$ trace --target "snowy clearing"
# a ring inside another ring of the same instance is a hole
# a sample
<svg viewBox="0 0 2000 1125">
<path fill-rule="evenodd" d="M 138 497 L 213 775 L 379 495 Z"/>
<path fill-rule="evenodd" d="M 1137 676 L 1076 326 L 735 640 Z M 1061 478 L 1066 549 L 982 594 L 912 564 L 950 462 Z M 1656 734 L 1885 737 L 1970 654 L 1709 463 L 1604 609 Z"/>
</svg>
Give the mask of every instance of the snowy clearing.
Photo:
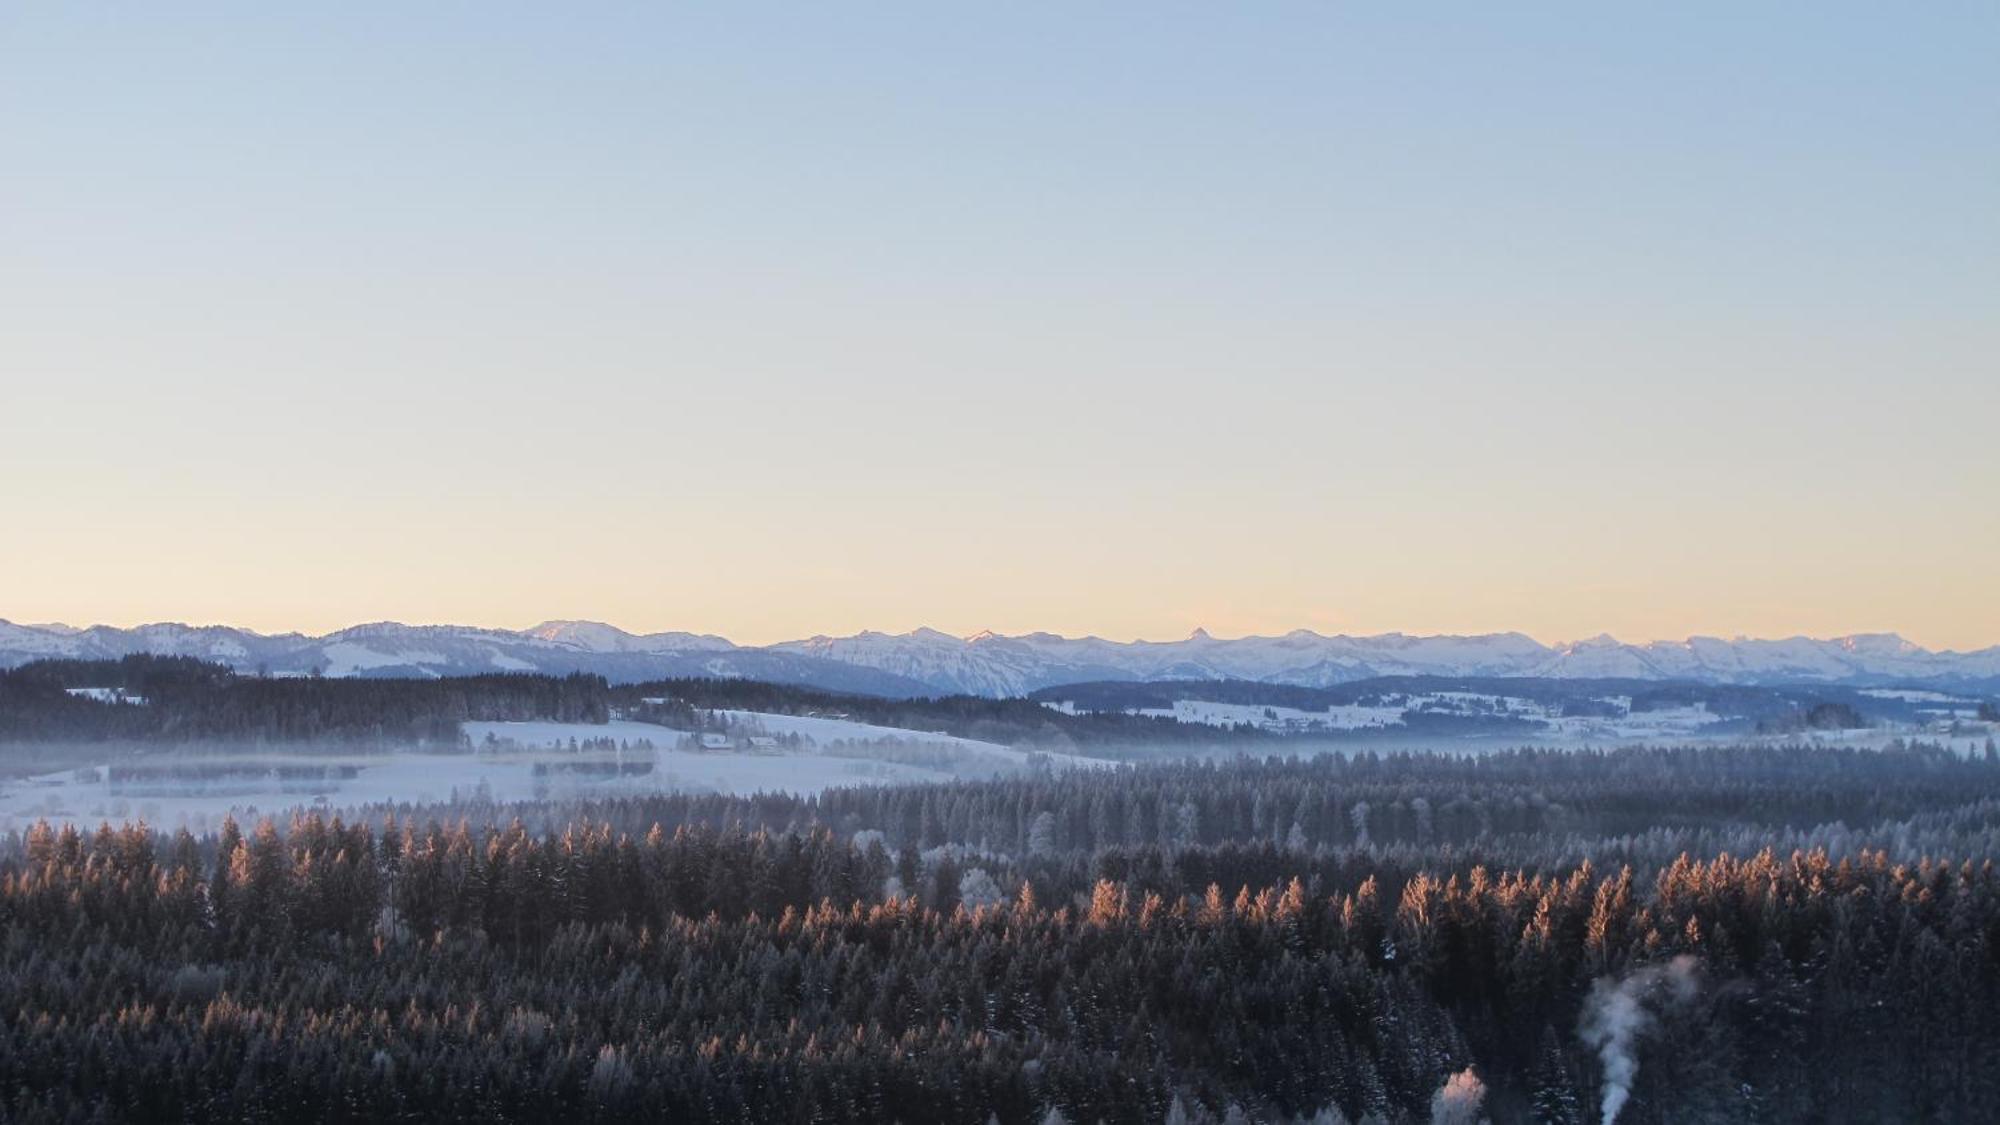
<svg viewBox="0 0 2000 1125">
<path fill-rule="evenodd" d="M 108 687 L 69 687 L 64 690 L 71 696 L 91 699 L 99 702 L 143 705 L 147 702 L 144 696 L 128 693 L 124 688 Z"/>
<path fill-rule="evenodd" d="M 1941 692 L 1929 690 L 1871 688 L 1861 690 L 1859 694 L 1879 699 L 1896 700 L 1913 703 L 1975 703 L 1976 700 L 1951 695 Z"/>
<path fill-rule="evenodd" d="M 1373 729 L 1403 725 L 1405 706 L 1344 705 L 1330 707 L 1322 712 L 1275 706 L 1220 703 L 1195 700 L 1178 700 L 1172 708 L 1144 708 L 1136 712 L 1141 715 L 1227 728 L 1243 725 L 1284 732 L 1340 731 Z"/>
<path fill-rule="evenodd" d="M 995 743 L 936 733 L 881 726 L 834 718 L 728 710 L 717 713 L 731 720 L 776 736 L 796 734 L 821 751 L 838 742 L 899 742 L 950 747 L 973 756 L 989 758 L 1016 766 L 1025 766 L 1040 758 L 1059 768 L 1113 768 L 1116 763 L 1101 759 L 1056 753 L 1031 752 Z"/>
</svg>

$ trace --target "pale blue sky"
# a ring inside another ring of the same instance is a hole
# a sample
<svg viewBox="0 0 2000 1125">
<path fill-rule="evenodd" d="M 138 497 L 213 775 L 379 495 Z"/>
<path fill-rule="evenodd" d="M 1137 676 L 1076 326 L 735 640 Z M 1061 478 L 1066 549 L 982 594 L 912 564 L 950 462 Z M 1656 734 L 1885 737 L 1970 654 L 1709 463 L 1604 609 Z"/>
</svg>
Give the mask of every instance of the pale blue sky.
<svg viewBox="0 0 2000 1125">
<path fill-rule="evenodd" d="M 1898 630 L 1937 646 L 2000 643 L 2000 7 L 1981 5 L 1536 5 L 796 5 L 343 5 L 17 5 L 0 10 L 0 468 L 3 472 L 0 618 L 130 621 L 177 618 L 318 629 L 374 617 L 521 625 L 556 614 L 762 640 L 867 627 L 1085 631 L 1121 636 L 1286 629 L 1525 630 L 1544 638 Z"/>
</svg>

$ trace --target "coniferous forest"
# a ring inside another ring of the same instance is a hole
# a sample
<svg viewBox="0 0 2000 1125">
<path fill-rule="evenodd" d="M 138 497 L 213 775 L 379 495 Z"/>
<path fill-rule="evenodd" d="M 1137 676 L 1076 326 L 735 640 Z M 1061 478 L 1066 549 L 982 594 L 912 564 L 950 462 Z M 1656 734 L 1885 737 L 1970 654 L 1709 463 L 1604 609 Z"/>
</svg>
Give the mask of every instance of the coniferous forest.
<svg viewBox="0 0 2000 1125">
<path fill-rule="evenodd" d="M 2000 1119 L 2000 880 L 2000 762 L 1925 749 L 1738 748 L 1249 759 L 787 796 L 657 796 L 572 805 L 390 807 L 236 825 L 204 838 L 129 825 L 84 832 L 40 826 L 0 848 L 0 1116 L 8 1120 L 577 1120 L 965 1122 L 1596 1122 L 1986 1121 Z"/>
</svg>

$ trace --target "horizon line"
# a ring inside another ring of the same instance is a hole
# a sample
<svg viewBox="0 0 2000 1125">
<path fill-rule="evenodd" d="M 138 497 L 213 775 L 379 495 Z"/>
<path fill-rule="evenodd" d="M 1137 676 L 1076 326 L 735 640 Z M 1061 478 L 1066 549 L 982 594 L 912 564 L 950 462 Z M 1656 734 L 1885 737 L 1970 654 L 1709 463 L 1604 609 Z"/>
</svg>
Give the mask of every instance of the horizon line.
<svg viewBox="0 0 2000 1125">
<path fill-rule="evenodd" d="M 1773 643 L 1792 641 L 1827 643 L 1886 637 L 1936 655 L 1966 655 L 2000 648 L 2000 642 L 1969 648 L 1930 648 L 1894 630 L 1858 630 L 1819 636 L 1801 632 L 1783 636 L 1707 633 L 1629 641 L 1604 630 L 1590 636 L 1550 642 L 1521 629 L 1468 632 L 1413 633 L 1395 629 L 1379 632 L 1324 632 L 1304 626 L 1278 633 L 1252 632 L 1220 637 L 1199 625 L 1179 638 L 1157 639 L 1141 636 L 1122 640 L 1093 633 L 1069 634 L 1043 628 L 1012 634 L 989 628 L 963 634 L 922 624 L 900 633 L 866 627 L 847 634 L 820 632 L 762 643 L 740 642 L 725 634 L 688 629 L 668 628 L 639 632 L 610 622 L 588 618 L 545 618 L 525 627 L 469 623 L 464 621 L 408 621 L 386 618 L 361 621 L 316 633 L 294 628 L 271 631 L 227 622 L 159 619 L 121 625 L 101 621 L 82 626 L 60 621 L 26 622 L 0 616 L 0 624 L 58 635 L 101 629 L 131 631 L 163 625 L 193 629 L 226 629 L 267 638 L 294 636 L 315 639 L 372 626 L 411 628 L 460 628 L 529 635 L 541 627 L 557 625 L 594 625 L 613 629 L 629 637 L 643 637 L 674 633 L 724 641 L 738 648 L 763 648 L 821 640 L 842 640 L 870 636 L 906 638 L 929 632 L 968 643 L 985 636 L 1012 639 L 1041 635 L 1068 641 L 1094 641 L 1123 645 L 1163 645 L 1183 643 L 1200 638 L 1222 643 L 1278 639 L 1303 634 L 1322 639 L 1376 640 L 1389 638 L 1475 640 L 1518 636 L 1549 650 L 1607 641 L 1629 647 L 1683 645 L 1700 640 Z"/>
</svg>

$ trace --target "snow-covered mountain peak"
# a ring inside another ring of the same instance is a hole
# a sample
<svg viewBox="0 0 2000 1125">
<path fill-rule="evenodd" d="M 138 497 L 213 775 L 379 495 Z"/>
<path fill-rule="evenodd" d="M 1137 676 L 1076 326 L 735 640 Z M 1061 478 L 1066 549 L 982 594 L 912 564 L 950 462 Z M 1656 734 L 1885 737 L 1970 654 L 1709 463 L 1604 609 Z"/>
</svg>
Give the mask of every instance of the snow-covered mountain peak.
<svg viewBox="0 0 2000 1125">
<path fill-rule="evenodd" d="M 738 647 L 723 637 L 678 631 L 647 634 L 635 634 L 605 623 L 580 620 L 554 620 L 544 622 L 520 633 L 524 637 L 594 653 L 609 654 L 626 653 L 717 652 L 731 650 Z"/>
<path fill-rule="evenodd" d="M 400 637 L 419 633 L 425 630 L 440 630 L 463 631 L 463 627 L 447 626 L 416 626 L 390 620 L 357 624 L 331 633 L 329 637 L 353 640 Z"/>
<path fill-rule="evenodd" d="M 1836 642 L 1846 651 L 1860 655 L 1907 655 L 1926 651 L 1893 632 L 1886 633 L 1857 634 L 1836 638 Z"/>
<path fill-rule="evenodd" d="M 521 632 L 525 636 L 556 643 L 570 644 L 596 651 L 621 651 L 627 642 L 636 639 L 634 635 L 616 627 L 593 621 L 557 619 L 542 622 Z"/>
</svg>

